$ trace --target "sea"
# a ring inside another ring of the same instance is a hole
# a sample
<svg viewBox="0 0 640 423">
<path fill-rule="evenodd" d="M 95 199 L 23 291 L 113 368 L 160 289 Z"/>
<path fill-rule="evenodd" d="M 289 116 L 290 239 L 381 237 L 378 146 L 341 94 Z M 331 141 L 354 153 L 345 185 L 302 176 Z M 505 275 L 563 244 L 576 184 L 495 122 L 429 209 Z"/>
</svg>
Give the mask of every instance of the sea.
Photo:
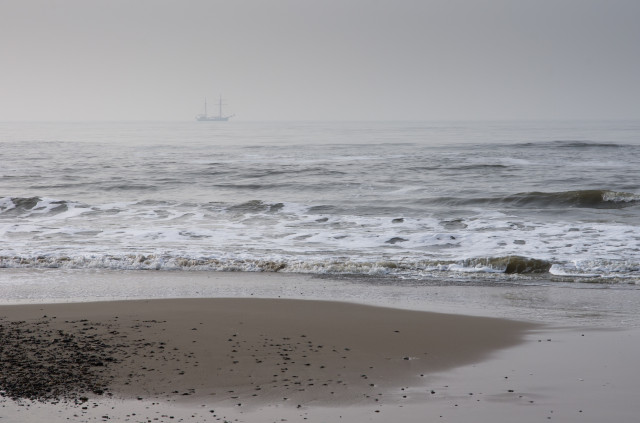
<svg viewBox="0 0 640 423">
<path fill-rule="evenodd" d="M 456 283 L 580 283 L 636 286 L 640 283 L 640 121 L 452 122 L 186 122 L 0 123 L 0 268 L 143 270 L 163 272 L 273 272 L 421 281 L 452 281 Z"/>
</svg>

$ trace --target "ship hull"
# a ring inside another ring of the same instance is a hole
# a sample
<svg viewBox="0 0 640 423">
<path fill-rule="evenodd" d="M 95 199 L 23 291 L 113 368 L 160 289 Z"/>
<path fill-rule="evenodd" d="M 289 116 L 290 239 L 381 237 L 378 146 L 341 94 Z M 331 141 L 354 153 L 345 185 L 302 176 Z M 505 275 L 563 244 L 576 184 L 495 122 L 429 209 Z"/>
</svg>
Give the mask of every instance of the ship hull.
<svg viewBox="0 0 640 423">
<path fill-rule="evenodd" d="M 203 116 L 198 116 L 197 115 L 196 120 L 201 121 L 228 121 L 229 119 L 229 117 L 221 117 Z"/>
</svg>

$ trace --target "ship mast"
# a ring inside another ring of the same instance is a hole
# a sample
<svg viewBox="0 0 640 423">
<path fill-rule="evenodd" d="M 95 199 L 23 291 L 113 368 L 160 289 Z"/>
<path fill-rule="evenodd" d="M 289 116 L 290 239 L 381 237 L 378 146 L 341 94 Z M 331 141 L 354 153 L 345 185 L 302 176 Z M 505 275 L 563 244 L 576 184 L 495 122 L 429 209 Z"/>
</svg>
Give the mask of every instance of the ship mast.
<svg viewBox="0 0 640 423">
<path fill-rule="evenodd" d="M 209 116 L 208 113 L 208 104 L 206 95 L 204 98 L 204 114 L 197 115 L 196 118 L 199 121 L 227 121 L 231 117 L 235 115 L 225 116 L 223 114 L 222 106 L 227 104 L 223 102 L 222 96 L 220 94 L 218 102 L 219 111 L 217 116 L 213 115 Z"/>
</svg>

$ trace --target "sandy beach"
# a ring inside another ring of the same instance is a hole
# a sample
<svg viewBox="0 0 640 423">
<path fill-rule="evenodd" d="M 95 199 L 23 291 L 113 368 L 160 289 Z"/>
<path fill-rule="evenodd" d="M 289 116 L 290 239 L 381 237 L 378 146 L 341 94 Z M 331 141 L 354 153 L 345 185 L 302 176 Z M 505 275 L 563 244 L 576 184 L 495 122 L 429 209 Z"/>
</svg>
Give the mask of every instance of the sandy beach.
<svg viewBox="0 0 640 423">
<path fill-rule="evenodd" d="M 633 399 L 640 386 L 634 353 L 640 344 L 640 332 L 632 327 L 621 330 L 560 325 L 521 320 L 417 311 L 326 300 L 247 298 L 183 298 L 44 304 L 0 305 L 2 386 L 4 390 L 0 418 L 10 422 L 159 421 L 317 422 L 332 421 L 390 421 L 507 422 L 517 415 L 520 422 L 555 421 L 569 422 L 634 421 L 640 409 Z M 452 292 L 469 288 L 450 287 Z M 486 288 L 494 294 L 498 288 Z"/>
<path fill-rule="evenodd" d="M 106 396 L 110 398 L 181 402 L 208 402 L 252 408 L 274 403 L 290 404 L 297 408 L 310 404 L 327 406 L 365 404 L 374 407 L 386 401 L 391 393 L 399 394 L 405 389 L 422 385 L 422 379 L 431 373 L 479 361 L 497 349 L 516 345 L 533 325 L 506 320 L 430 313 L 325 301 L 249 299 L 176 299 L 66 304 L 5 306 L 0 309 L 4 339 L 14 339 L 13 349 L 20 348 L 20 358 L 5 344 L 3 360 L 4 373 L 18 379 L 5 394 L 18 400 L 64 401 L 79 404 Z M 64 372 L 48 384 L 25 389 L 26 380 L 45 376 L 32 370 L 44 366 L 47 372 L 66 367 L 77 368 L 86 363 L 90 364 L 83 374 Z"/>
</svg>

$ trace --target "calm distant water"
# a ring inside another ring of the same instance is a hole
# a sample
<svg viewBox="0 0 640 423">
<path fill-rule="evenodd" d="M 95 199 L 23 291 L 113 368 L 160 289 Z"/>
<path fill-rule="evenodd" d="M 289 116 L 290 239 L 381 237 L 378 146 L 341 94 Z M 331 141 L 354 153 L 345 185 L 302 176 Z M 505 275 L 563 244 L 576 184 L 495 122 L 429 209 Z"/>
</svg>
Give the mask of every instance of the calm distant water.
<svg viewBox="0 0 640 423">
<path fill-rule="evenodd" d="M 323 274 L 355 274 L 424 279 L 431 278 L 570 281 L 635 284 L 640 283 L 640 122 L 408 123 L 261 123 L 195 122 L 171 123 L 0 123 L 0 267 L 271 271 Z"/>
</svg>

